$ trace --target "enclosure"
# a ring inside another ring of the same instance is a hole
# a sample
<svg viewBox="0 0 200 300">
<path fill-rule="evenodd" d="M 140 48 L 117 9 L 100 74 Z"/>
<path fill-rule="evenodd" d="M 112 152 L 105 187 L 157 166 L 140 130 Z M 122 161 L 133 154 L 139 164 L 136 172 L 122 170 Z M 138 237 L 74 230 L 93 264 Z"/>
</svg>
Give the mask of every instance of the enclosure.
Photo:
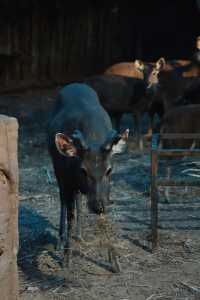
<svg viewBox="0 0 200 300">
<path fill-rule="evenodd" d="M 121 273 L 115 274 L 110 271 L 106 262 L 106 251 L 100 240 L 101 235 L 96 225 L 96 218 L 88 213 L 84 198 L 84 242 L 74 242 L 72 270 L 69 274 L 64 274 L 61 265 L 61 255 L 55 248 L 58 237 L 59 209 L 59 193 L 47 148 L 46 135 L 46 122 L 58 91 L 63 85 L 87 76 L 103 72 L 109 66 L 118 62 L 132 61 L 138 58 L 147 61 L 155 61 L 161 56 L 167 59 L 189 59 L 193 52 L 195 39 L 199 34 L 199 1 L 166 1 L 116 1 L 98 1 L 70 2 L 61 0 L 45 2 L 39 1 L 10 1 L 0 0 L 0 7 L 0 113 L 18 118 L 19 126 L 19 139 L 18 143 L 19 157 L 19 244 L 18 263 L 20 300 L 68 299 L 72 300 L 79 299 L 153 300 L 157 299 L 168 300 L 191 300 L 200 298 L 199 266 L 200 256 L 199 223 L 200 199 L 199 188 L 183 189 L 172 187 L 170 203 L 166 203 L 163 189 L 158 190 L 160 194 L 159 213 L 159 230 L 160 234 L 159 247 L 153 254 L 151 250 L 150 209 L 150 141 L 145 140 L 145 149 L 143 155 L 138 151 L 132 131 L 133 123 L 129 115 L 124 116 L 121 129 L 131 127 L 131 134 L 126 153 L 114 157 L 115 167 L 112 177 L 111 194 L 113 204 L 109 207 L 108 218 L 111 225 L 122 269 Z M 173 175 L 177 178 L 182 171 L 184 165 L 175 166 Z M 148 119 L 144 115 L 143 122 L 143 133 L 146 132 Z M 161 165 L 162 173 L 165 165 Z"/>
<path fill-rule="evenodd" d="M 163 189 L 160 190 L 159 215 L 159 248 L 152 255 L 151 248 L 150 189 L 150 144 L 146 141 L 144 155 L 142 156 L 135 146 L 134 138 L 130 137 L 127 153 L 115 157 L 115 168 L 112 177 L 112 186 L 111 195 L 113 203 L 109 209 L 108 218 L 113 228 L 113 233 L 122 269 L 121 273 L 115 274 L 110 271 L 106 262 L 106 250 L 99 240 L 101 237 L 96 226 L 94 215 L 87 215 L 87 208 L 84 203 L 84 243 L 74 243 L 74 250 L 72 264 L 73 272 L 67 275 L 67 281 L 64 280 L 64 275 L 61 266 L 61 254 L 55 250 L 58 235 L 59 213 L 59 198 L 58 191 L 46 145 L 45 128 L 46 115 L 53 102 L 50 97 L 55 95 L 55 90 L 49 91 L 40 91 L 40 96 L 29 93 L 13 97 L 7 96 L 1 97 L 1 105 L 6 113 L 8 106 L 10 114 L 16 114 L 20 122 L 19 141 L 20 196 L 19 219 L 19 229 L 20 245 L 18 259 L 20 283 L 20 299 L 134 299 L 145 300 L 152 296 L 152 299 L 198 299 L 199 275 L 199 188 L 188 188 L 188 190 L 177 188 L 172 188 L 170 194 L 170 203 L 166 203 Z M 133 124 L 129 116 L 125 116 L 122 124 L 124 128 Z M 185 167 L 174 166 L 174 176 L 178 176 L 179 172 Z M 164 165 L 160 168 L 163 172 Z M 146 124 L 144 119 L 144 129 Z"/>
</svg>

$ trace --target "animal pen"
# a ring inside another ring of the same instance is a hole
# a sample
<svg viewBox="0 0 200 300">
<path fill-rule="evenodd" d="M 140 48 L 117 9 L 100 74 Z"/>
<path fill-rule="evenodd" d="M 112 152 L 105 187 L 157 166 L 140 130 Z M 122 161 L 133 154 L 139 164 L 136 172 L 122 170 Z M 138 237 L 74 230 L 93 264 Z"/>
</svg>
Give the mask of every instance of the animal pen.
<svg viewBox="0 0 200 300">
<path fill-rule="evenodd" d="M 200 181 L 195 180 L 159 179 L 157 175 L 158 173 L 158 159 L 172 158 L 195 157 L 200 157 L 200 149 L 182 149 L 178 148 L 172 149 L 166 149 L 158 144 L 164 140 L 186 139 L 187 140 L 200 139 L 200 134 L 173 134 L 153 134 L 152 138 L 151 153 L 151 219 L 152 241 L 152 250 L 156 249 L 158 245 L 158 204 L 159 200 L 158 193 L 158 187 L 175 186 L 200 186 Z"/>
<path fill-rule="evenodd" d="M 197 239 L 193 230 L 188 233 L 177 226 L 178 232 L 176 239 L 170 232 L 166 234 L 158 252 L 151 253 L 146 246 L 149 234 L 149 225 L 152 229 L 152 245 L 154 250 L 158 243 L 158 187 L 168 185 L 193 185 L 192 180 L 178 182 L 174 180 L 165 181 L 157 178 L 159 158 L 176 155 L 200 156 L 200 150 L 167 150 L 158 148 L 158 140 L 167 136 L 153 136 L 152 147 L 152 166 L 150 162 L 149 141 L 143 156 L 138 155 L 134 139 L 130 138 L 128 151 L 121 156 L 115 156 L 116 167 L 112 177 L 110 209 L 108 211 L 108 219 L 116 230 L 113 240 L 118 247 L 119 260 L 122 271 L 117 275 L 110 272 L 110 265 L 104 259 L 108 253 L 101 246 L 101 236 L 106 235 L 103 231 L 97 234 L 93 215 L 89 216 L 85 203 L 83 203 L 84 238 L 86 243 L 74 241 L 73 270 L 64 274 L 61 262 L 62 254 L 56 250 L 58 232 L 59 200 L 54 176 L 46 145 L 45 127 L 49 112 L 54 103 L 58 88 L 68 83 L 101 73 L 111 65 L 122 62 L 132 62 L 136 59 L 153 62 L 163 55 L 166 59 L 189 59 L 193 51 L 193 43 L 199 33 L 199 22 L 200 10 L 196 0 L 153 1 L 87 0 L 82 2 L 61 0 L 45 2 L 37 0 L 32 1 L 20 0 L 0 0 L 0 166 L 0 300 L 27 300 L 31 299 L 52 300 L 68 299 L 72 300 L 125 299 L 143 300 L 152 299 L 193 299 L 191 293 L 181 285 L 180 280 L 200 287 L 200 277 L 199 202 L 194 221 L 190 219 L 190 225 L 197 228 Z M 196 209 L 195 204 L 183 203 L 178 215 L 177 223 L 182 218 L 183 208 L 187 211 L 188 207 Z M 150 216 L 148 187 L 151 179 L 151 219 Z M 176 211 L 171 209 L 163 214 L 167 218 Z M 132 120 L 124 118 L 124 124 L 132 127 Z M 187 243 L 188 239 L 191 252 L 187 252 Z M 18 184 L 18 172 L 20 172 L 20 184 Z M 174 244 L 169 246 L 170 239 Z M 20 166 L 18 171 L 18 157 Z"/>
</svg>

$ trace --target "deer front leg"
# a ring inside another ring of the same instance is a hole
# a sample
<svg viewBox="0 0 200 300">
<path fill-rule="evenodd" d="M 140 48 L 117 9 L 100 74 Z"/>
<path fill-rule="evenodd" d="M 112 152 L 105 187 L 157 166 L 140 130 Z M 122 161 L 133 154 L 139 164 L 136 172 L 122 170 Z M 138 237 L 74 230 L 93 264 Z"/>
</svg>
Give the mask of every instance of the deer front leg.
<svg viewBox="0 0 200 300">
<path fill-rule="evenodd" d="M 69 196 L 72 198 L 68 198 L 71 200 L 67 202 L 67 223 L 68 227 L 67 236 L 67 240 L 65 245 L 64 254 L 64 266 L 69 267 L 70 267 L 71 258 L 72 254 L 72 236 L 74 225 L 75 205 L 75 201 L 74 196 L 73 194 Z"/>
<path fill-rule="evenodd" d="M 79 193 L 76 198 L 76 234 L 75 239 L 78 241 L 82 241 L 82 195 Z"/>
<path fill-rule="evenodd" d="M 143 144 L 143 139 L 141 129 L 141 117 L 139 113 L 133 113 L 134 122 L 135 126 L 135 132 L 137 147 L 139 148 L 140 152 L 143 152 L 144 147 Z"/>
<path fill-rule="evenodd" d="M 64 251 L 65 239 L 66 239 L 65 235 L 66 225 L 66 215 L 67 207 L 66 202 L 62 193 L 60 193 L 61 203 L 60 217 L 59 234 L 59 239 L 56 247 L 58 251 Z"/>
</svg>

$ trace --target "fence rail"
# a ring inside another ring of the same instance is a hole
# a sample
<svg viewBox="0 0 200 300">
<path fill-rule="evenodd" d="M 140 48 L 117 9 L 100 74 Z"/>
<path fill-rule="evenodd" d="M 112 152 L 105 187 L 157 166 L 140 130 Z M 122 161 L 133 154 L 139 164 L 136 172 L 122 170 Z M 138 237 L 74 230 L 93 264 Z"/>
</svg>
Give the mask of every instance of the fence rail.
<svg viewBox="0 0 200 300">
<path fill-rule="evenodd" d="M 163 140 L 170 139 L 174 140 L 175 139 L 190 139 L 188 140 L 195 139 L 200 139 L 200 134 L 153 134 L 152 138 L 151 153 L 151 219 L 152 241 L 152 250 L 156 249 L 158 245 L 158 206 L 159 198 L 158 187 L 161 186 L 200 186 L 200 180 L 188 180 L 184 179 L 178 180 L 166 179 L 162 179 L 158 178 L 158 165 L 159 159 L 170 158 L 185 157 L 200 157 L 200 149 L 166 149 L 162 148 L 162 144 Z"/>
</svg>

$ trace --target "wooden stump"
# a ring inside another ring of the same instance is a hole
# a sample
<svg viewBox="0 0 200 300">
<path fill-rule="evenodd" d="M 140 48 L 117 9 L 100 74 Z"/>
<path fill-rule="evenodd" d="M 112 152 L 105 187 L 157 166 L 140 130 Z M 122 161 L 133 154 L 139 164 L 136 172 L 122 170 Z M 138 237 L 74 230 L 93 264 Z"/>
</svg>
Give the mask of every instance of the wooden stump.
<svg viewBox="0 0 200 300">
<path fill-rule="evenodd" d="M 14 300 L 18 299 L 18 281 L 17 262 L 18 240 L 18 169 L 17 150 L 18 128 L 18 123 L 16 119 L 2 115 L 0 115 L 0 299 L 5 300 Z"/>
</svg>

